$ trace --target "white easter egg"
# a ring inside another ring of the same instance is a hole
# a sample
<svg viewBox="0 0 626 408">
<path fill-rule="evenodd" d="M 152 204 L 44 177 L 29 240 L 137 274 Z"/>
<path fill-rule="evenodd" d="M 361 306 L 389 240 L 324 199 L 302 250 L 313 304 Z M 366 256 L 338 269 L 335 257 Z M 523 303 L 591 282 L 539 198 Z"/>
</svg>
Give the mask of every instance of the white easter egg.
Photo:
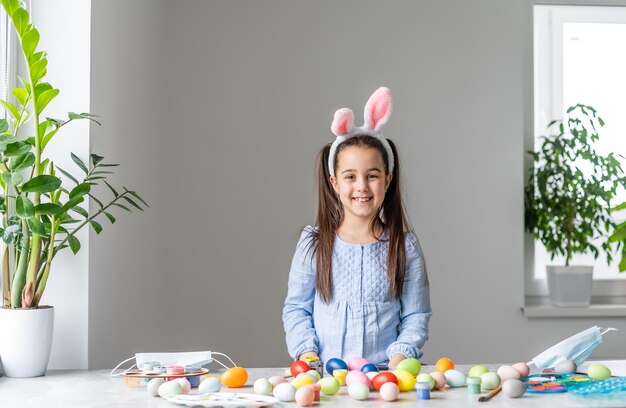
<svg viewBox="0 0 626 408">
<path fill-rule="evenodd" d="M 500 367 L 499 367 L 497 371 L 497 373 L 500 377 L 502 382 L 503 382 L 509 379 L 519 379 L 521 375 L 519 371 L 513 367 L 508 365 L 504 365 Z"/>
<path fill-rule="evenodd" d="M 272 385 L 267 379 L 263 378 L 260 378 L 255 381 L 253 388 L 256 394 L 265 395 L 272 395 L 273 386 Z"/>
<path fill-rule="evenodd" d="M 179 395 L 183 393 L 183 386 L 179 382 L 173 381 L 168 381 L 158 386 L 158 396 L 163 397 L 174 395 Z"/>
<path fill-rule="evenodd" d="M 166 381 L 162 378 L 153 378 L 148 382 L 147 386 L 147 390 L 150 395 L 154 397 L 155 397 L 159 396 L 158 392 L 158 388 Z"/>
<path fill-rule="evenodd" d="M 466 384 L 466 376 L 460 371 L 453 369 L 447 370 L 444 374 L 447 381 L 447 385 L 453 388 L 458 387 L 464 387 Z"/>
<path fill-rule="evenodd" d="M 210 394 L 215 393 L 220 391 L 222 387 L 222 383 L 218 379 L 213 377 L 209 377 L 204 380 L 200 384 L 198 388 L 200 394 Z"/>
<path fill-rule="evenodd" d="M 522 381 L 514 379 L 510 379 L 505 381 L 502 385 L 502 391 L 505 396 L 512 398 L 518 398 L 523 395 L 526 391 L 526 385 Z"/>
<path fill-rule="evenodd" d="M 273 396 L 277 398 L 283 402 L 290 402 L 294 400 L 296 389 L 291 383 L 279 383 L 273 390 Z"/>
</svg>

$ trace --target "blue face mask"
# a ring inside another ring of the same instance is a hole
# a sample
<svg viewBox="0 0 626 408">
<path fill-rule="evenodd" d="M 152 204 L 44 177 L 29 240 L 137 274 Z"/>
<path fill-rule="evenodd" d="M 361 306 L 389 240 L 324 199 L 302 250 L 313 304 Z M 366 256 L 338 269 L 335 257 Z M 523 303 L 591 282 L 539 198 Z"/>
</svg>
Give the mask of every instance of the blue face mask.
<svg viewBox="0 0 626 408">
<path fill-rule="evenodd" d="M 538 368 L 542 369 L 547 368 L 553 368 L 559 362 L 565 360 L 572 360 L 579 366 L 584 363 L 598 345 L 602 343 L 602 335 L 611 330 L 617 330 L 613 328 L 606 329 L 602 333 L 599 327 L 595 326 L 586 330 L 576 334 L 551 347 L 532 359 L 532 363 Z"/>
</svg>

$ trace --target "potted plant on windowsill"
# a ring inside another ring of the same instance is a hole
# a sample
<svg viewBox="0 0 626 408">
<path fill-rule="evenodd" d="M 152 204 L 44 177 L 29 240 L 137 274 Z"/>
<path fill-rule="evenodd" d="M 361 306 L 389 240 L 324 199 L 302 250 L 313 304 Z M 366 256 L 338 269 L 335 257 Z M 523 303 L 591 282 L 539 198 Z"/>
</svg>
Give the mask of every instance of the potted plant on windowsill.
<svg viewBox="0 0 626 408">
<path fill-rule="evenodd" d="M 2 0 L 2 5 L 14 26 L 27 71 L 26 78 L 20 78 L 21 85 L 12 90 L 15 102 L 0 101 L 9 120 L 0 119 L 0 213 L 3 221 L 0 227 L 3 304 L 0 308 L 0 357 L 6 376 L 29 377 L 44 375 L 51 351 L 54 308 L 40 304 L 50 273 L 53 260 L 60 251 L 69 247 L 74 254 L 79 251 L 81 245 L 75 234 L 84 227 L 91 226 L 97 234 L 102 231 L 102 225 L 95 219 L 104 216 L 112 223 L 116 221 L 111 209 L 119 208 L 130 212 L 132 208 L 141 210 L 148 204 L 135 192 L 125 188 L 115 189 L 105 180 L 116 164 L 105 163 L 102 157 L 92 153 L 88 164 L 72 153 L 71 157 L 81 175 L 77 176 L 57 166 L 45 156 L 45 148 L 63 127 L 73 121 L 83 119 L 98 123 L 94 115 L 69 113 L 67 119 L 43 118 L 46 107 L 60 91 L 45 81 L 47 57 L 45 52 L 38 50 L 39 32 L 31 23 L 27 12 L 19 0 Z M 92 187 L 104 182 L 110 190 L 112 199 L 99 200 L 92 191 Z M 97 204 L 98 209 L 91 214 L 81 206 L 87 196 Z M 66 182 L 62 181 L 58 174 L 65 175 Z"/>
<path fill-rule="evenodd" d="M 605 124 L 597 115 L 595 109 L 589 106 L 578 104 L 567 109 L 567 121 L 552 121 L 547 128 L 558 127 L 558 135 L 542 137 L 541 147 L 535 152 L 530 152 L 534 161 L 525 191 L 525 226 L 527 231 L 533 233 L 534 237 L 542 242 L 553 260 L 556 255 L 565 257 L 565 265 L 551 265 L 546 267 L 548 287 L 552 304 L 561 307 L 589 306 L 591 296 L 593 265 L 569 265 L 574 254 L 592 253 L 596 259 L 603 250 L 610 265 L 612 258 L 611 242 L 607 239 L 615 226 L 610 215 L 611 202 L 619 188 L 624 185 L 624 175 L 620 161 L 611 153 L 605 156 L 598 153 L 593 146 L 598 139 L 597 129 Z M 601 239 L 600 248 L 593 242 Z"/>
</svg>

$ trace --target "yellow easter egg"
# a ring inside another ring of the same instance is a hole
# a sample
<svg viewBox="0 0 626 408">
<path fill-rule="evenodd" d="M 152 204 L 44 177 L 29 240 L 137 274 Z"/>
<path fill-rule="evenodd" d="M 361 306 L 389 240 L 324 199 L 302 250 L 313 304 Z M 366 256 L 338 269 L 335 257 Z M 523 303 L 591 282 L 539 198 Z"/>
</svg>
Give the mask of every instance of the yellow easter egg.
<svg viewBox="0 0 626 408">
<path fill-rule="evenodd" d="M 405 370 L 400 369 L 396 369 L 393 373 L 398 379 L 398 386 L 401 391 L 409 391 L 413 389 L 416 383 L 416 378 L 409 372 Z"/>
<path fill-rule="evenodd" d="M 226 370 L 221 376 L 220 381 L 226 386 L 230 388 L 238 388 L 243 386 L 246 382 L 248 378 L 248 373 L 244 368 L 240 367 L 234 367 Z"/>
</svg>

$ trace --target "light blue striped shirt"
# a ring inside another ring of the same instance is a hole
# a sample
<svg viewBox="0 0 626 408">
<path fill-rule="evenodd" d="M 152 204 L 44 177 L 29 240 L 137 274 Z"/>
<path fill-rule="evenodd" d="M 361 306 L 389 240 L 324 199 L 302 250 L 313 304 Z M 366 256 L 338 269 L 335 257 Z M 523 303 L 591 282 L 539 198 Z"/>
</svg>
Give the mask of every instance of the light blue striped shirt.
<svg viewBox="0 0 626 408">
<path fill-rule="evenodd" d="M 315 289 L 315 259 L 310 244 L 310 235 L 314 227 L 307 226 L 302 233 L 294 255 L 289 276 L 288 291 L 283 310 L 283 320 L 289 354 L 295 359 L 305 352 L 315 351 L 325 363 L 331 358 L 340 358 L 347 362 L 353 357 L 363 357 L 374 364 L 388 362 L 394 354 L 402 354 L 408 357 L 421 358 L 423 345 L 428 338 L 428 325 L 431 314 L 429 284 L 420 247 L 416 236 L 411 233 L 405 237 L 407 263 L 401 299 L 390 299 L 390 285 L 387 275 L 387 263 L 389 244 L 385 239 L 364 245 L 352 244 L 335 237 L 332 262 L 332 299 L 329 304 L 325 304 Z"/>
</svg>

